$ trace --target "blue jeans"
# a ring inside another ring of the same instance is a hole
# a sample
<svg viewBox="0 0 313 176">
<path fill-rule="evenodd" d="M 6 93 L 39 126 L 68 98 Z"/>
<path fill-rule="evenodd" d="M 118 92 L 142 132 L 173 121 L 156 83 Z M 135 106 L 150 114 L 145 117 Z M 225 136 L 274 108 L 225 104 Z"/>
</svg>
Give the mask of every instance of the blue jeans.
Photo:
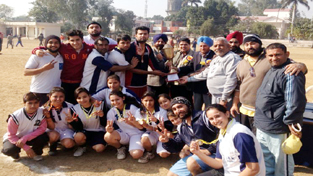
<svg viewBox="0 0 313 176">
<path fill-rule="evenodd" d="M 287 133 L 281 134 L 275 134 L 264 132 L 259 129 L 257 129 L 256 134 L 257 140 L 260 142 L 264 157 L 266 169 L 266 176 L 283 176 L 287 175 L 289 176 L 293 176 L 294 170 L 294 162 L 293 157 L 292 155 L 288 155 L 284 153 L 281 147 L 282 142 L 287 138 Z"/>
</svg>

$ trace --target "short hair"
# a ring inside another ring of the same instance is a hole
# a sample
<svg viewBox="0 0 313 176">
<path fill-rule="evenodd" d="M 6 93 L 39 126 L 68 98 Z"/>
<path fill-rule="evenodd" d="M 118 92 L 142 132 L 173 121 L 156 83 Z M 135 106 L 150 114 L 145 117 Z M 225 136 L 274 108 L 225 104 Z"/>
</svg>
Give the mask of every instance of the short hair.
<svg viewBox="0 0 313 176">
<path fill-rule="evenodd" d="M 83 92 L 88 93 L 86 94 L 90 95 L 89 91 L 85 88 L 83 87 L 77 87 L 79 88 L 75 89 L 74 94 L 75 99 L 77 99 L 78 95 Z"/>
<path fill-rule="evenodd" d="M 131 37 L 128 35 L 123 35 L 122 37 L 118 37 L 117 39 L 117 43 L 118 43 L 122 40 L 127 41 L 131 41 Z"/>
<path fill-rule="evenodd" d="M 73 29 L 71 30 L 70 30 L 67 32 L 66 33 L 68 37 L 69 40 L 69 37 L 75 36 L 79 36 L 82 40 L 84 35 L 81 30 Z"/>
<path fill-rule="evenodd" d="M 40 101 L 40 97 L 35 93 L 31 92 L 27 92 L 29 93 L 24 94 L 23 98 L 23 102 L 25 103 L 29 101 L 35 100 L 39 102 Z"/>
<path fill-rule="evenodd" d="M 96 39 L 94 43 L 94 45 L 97 45 L 98 43 L 98 41 L 107 41 L 108 45 L 109 44 L 109 40 L 107 38 L 103 37 L 100 37 Z"/>
<path fill-rule="evenodd" d="M 266 50 L 275 49 L 280 49 L 278 48 L 282 49 L 282 52 L 283 50 L 285 54 L 287 52 L 287 48 L 284 44 L 280 43 L 273 43 L 269 45 L 266 47 Z"/>
<path fill-rule="evenodd" d="M 183 38 L 182 37 L 179 43 L 183 41 L 189 44 L 190 46 L 190 39 L 186 37 Z"/>
<path fill-rule="evenodd" d="M 215 41 L 223 41 L 225 45 L 226 44 L 229 44 L 228 40 L 224 37 L 219 37 L 214 40 Z"/>
<path fill-rule="evenodd" d="M 120 81 L 120 77 L 118 75 L 114 74 L 109 76 L 108 75 L 107 82 L 109 79 L 113 79 L 118 81 L 119 83 Z"/>
<path fill-rule="evenodd" d="M 171 117 L 177 117 L 172 110 L 168 110 L 167 112 L 167 116 L 168 118 Z"/>
<path fill-rule="evenodd" d="M 138 26 L 140 27 L 136 27 L 135 30 L 135 34 L 137 34 L 138 30 L 140 30 L 147 31 L 149 35 L 150 31 L 150 29 L 148 27 L 144 26 Z"/>
</svg>

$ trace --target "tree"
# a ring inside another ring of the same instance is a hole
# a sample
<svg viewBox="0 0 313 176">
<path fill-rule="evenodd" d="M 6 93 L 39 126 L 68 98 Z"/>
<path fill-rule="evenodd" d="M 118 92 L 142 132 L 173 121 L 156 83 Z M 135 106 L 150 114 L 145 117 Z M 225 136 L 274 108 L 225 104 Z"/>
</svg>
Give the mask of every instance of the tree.
<svg viewBox="0 0 313 176">
<path fill-rule="evenodd" d="M 4 4 L 1 4 L 0 7 L 0 18 L 9 18 L 13 16 L 13 12 L 14 12 L 13 8 L 10 7 Z"/>
<path fill-rule="evenodd" d="M 276 1 L 278 0 L 241 0 L 241 3 L 238 4 L 239 11 L 239 15 L 246 16 L 251 16 L 251 15 L 255 16 L 259 15 L 263 15 L 263 11 L 266 9 L 271 8 L 269 9 L 278 8 L 280 7 L 280 4 Z"/>
<path fill-rule="evenodd" d="M 132 33 L 132 28 L 134 27 L 135 23 L 135 17 L 136 17 L 133 12 L 134 11 L 123 11 L 121 9 L 117 16 L 117 18 L 115 22 L 116 27 L 117 31 L 119 31 L 126 34 L 131 35 Z"/>
<path fill-rule="evenodd" d="M 308 8 L 309 11 L 310 7 L 308 3 L 308 0 L 282 0 L 281 3 L 282 4 L 281 8 L 285 8 L 291 5 L 292 7 L 292 15 L 291 30 L 291 34 L 293 33 L 293 29 L 295 17 L 296 11 L 298 7 L 299 4 L 301 4 Z"/>
<path fill-rule="evenodd" d="M 298 18 L 300 19 L 296 19 L 295 22 L 293 32 L 293 36 L 297 38 L 297 39 L 308 40 L 312 40 L 313 38 L 313 21 L 312 19 L 304 18 Z M 290 33 L 290 29 L 289 30 L 288 28 L 287 33 Z"/>
<path fill-rule="evenodd" d="M 55 22 L 59 20 L 59 17 L 57 13 L 52 10 L 51 9 L 48 4 L 49 0 L 37 0 L 33 2 L 30 3 L 33 4 L 33 8 L 29 11 L 28 15 L 32 17 L 34 17 L 36 22 L 47 22 L 51 23 Z"/>
<path fill-rule="evenodd" d="M 195 5 L 195 7 L 198 7 L 198 3 L 201 3 L 201 0 L 183 0 L 182 5 L 182 7 L 188 6 L 188 4 L 189 2 L 191 6 Z"/>
<path fill-rule="evenodd" d="M 262 38 L 273 39 L 277 39 L 278 37 L 278 33 L 275 26 L 268 24 L 260 22 L 256 22 L 252 24 L 251 29 L 251 33 L 254 33 L 259 35 L 261 39 Z"/>
<path fill-rule="evenodd" d="M 209 18 L 201 25 L 200 30 L 200 35 L 205 36 L 213 36 L 222 35 L 223 33 L 220 27 L 220 26 L 215 25 L 214 23 L 214 19 L 213 18 Z"/>
<path fill-rule="evenodd" d="M 152 17 L 147 19 L 156 20 L 164 20 L 164 17 L 160 15 L 155 15 Z"/>
<path fill-rule="evenodd" d="M 248 18 L 245 19 L 241 21 L 234 26 L 230 28 L 231 30 L 236 31 L 246 32 L 247 33 L 251 33 L 251 30 L 252 26 L 255 22 L 254 20 L 248 17 Z"/>
</svg>

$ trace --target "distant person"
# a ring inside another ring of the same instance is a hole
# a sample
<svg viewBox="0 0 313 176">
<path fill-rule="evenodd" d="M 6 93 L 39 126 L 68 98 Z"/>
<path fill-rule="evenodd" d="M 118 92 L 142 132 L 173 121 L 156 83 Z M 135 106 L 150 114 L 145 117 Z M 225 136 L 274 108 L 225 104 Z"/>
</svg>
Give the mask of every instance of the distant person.
<svg viewBox="0 0 313 176">
<path fill-rule="evenodd" d="M 33 76 L 30 87 L 30 91 L 36 93 L 40 98 L 40 106 L 47 102 L 50 98 L 46 95 L 51 91 L 53 87 L 61 87 L 61 81 L 60 77 L 63 67 L 63 60 L 62 56 L 58 52 L 61 44 L 59 36 L 51 35 L 46 38 L 45 42 L 45 46 L 48 51 L 43 57 L 36 56 L 35 54 L 31 55 L 31 56 L 25 66 L 24 76 Z"/>
<path fill-rule="evenodd" d="M 1 31 L 0 33 L 0 53 L 1 55 L 3 41 L 3 35 Z"/>
<path fill-rule="evenodd" d="M 192 43 L 193 50 L 196 51 L 197 43 L 197 39 L 195 37 Z"/>
<path fill-rule="evenodd" d="M 8 39 L 7 44 L 7 49 L 9 44 L 10 46 L 11 44 L 13 50 L 13 37 L 10 33 L 7 37 L 7 41 Z"/>
<path fill-rule="evenodd" d="M 65 39 L 65 37 L 63 33 L 61 33 L 60 37 L 61 43 L 63 43 Z"/>
<path fill-rule="evenodd" d="M 40 40 L 39 46 L 44 46 L 43 43 L 43 41 L 44 37 L 42 33 L 38 36 L 39 42 Z"/>
<path fill-rule="evenodd" d="M 101 27 L 100 23 L 93 21 L 87 25 L 87 31 L 89 35 L 85 36 L 84 37 L 83 39 L 86 44 L 90 44 L 90 45 L 94 44 L 96 39 L 100 37 L 105 37 L 101 35 L 102 29 L 102 25 Z M 109 52 L 117 46 L 117 42 L 111 38 L 106 37 L 109 41 Z"/>
<path fill-rule="evenodd" d="M 22 35 L 20 35 L 16 38 L 18 38 L 18 43 L 17 41 L 16 47 L 20 44 L 23 48 L 22 40 L 21 39 Z"/>
</svg>

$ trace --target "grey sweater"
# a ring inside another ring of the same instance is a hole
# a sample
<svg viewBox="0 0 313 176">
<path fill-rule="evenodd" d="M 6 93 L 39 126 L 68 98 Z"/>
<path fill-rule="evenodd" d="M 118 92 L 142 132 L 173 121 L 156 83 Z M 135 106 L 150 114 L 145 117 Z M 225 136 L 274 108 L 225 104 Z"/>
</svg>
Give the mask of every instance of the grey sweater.
<svg viewBox="0 0 313 176">
<path fill-rule="evenodd" d="M 211 65 L 198 74 L 191 77 L 186 81 L 191 82 L 195 82 L 203 80 L 206 80 L 207 86 L 207 87 L 212 95 L 216 97 L 220 97 L 222 99 L 220 100 L 225 100 L 230 101 L 231 99 L 231 95 L 234 90 L 235 89 L 237 84 L 236 69 L 237 65 L 241 59 L 240 56 L 239 56 L 231 51 L 230 51 L 223 56 L 218 56 L 214 58 L 210 64 Z"/>
</svg>

